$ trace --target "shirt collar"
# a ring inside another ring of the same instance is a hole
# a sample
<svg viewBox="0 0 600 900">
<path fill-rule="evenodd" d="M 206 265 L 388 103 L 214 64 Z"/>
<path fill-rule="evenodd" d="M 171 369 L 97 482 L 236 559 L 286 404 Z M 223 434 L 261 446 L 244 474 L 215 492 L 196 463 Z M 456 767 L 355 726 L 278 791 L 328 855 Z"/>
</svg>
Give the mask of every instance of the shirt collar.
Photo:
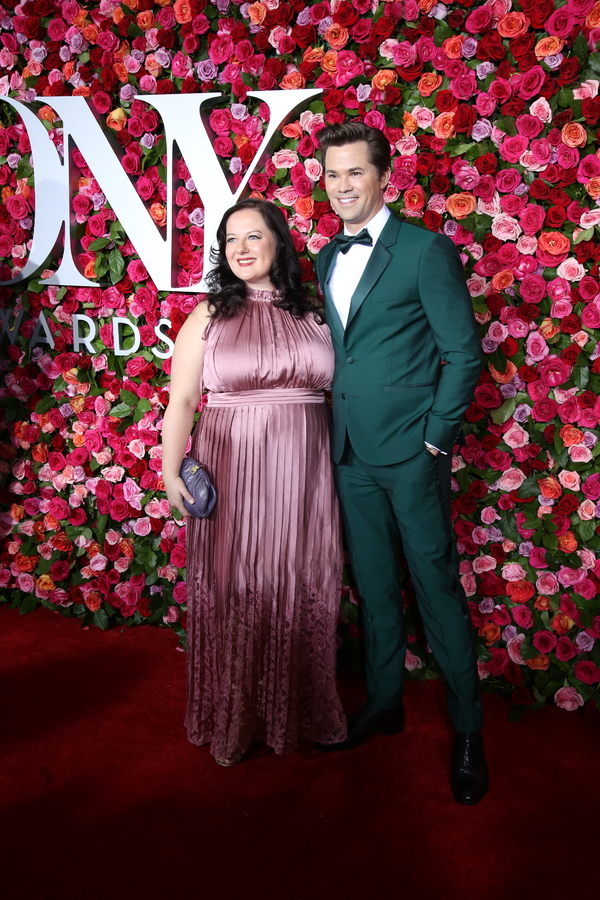
<svg viewBox="0 0 600 900">
<path fill-rule="evenodd" d="M 390 209 L 384 204 L 381 210 L 380 210 L 368 221 L 364 227 L 367 229 L 373 241 L 373 246 L 377 241 L 387 222 L 390 215 Z M 344 234 L 349 235 L 350 233 L 345 226 L 344 229 Z"/>
</svg>

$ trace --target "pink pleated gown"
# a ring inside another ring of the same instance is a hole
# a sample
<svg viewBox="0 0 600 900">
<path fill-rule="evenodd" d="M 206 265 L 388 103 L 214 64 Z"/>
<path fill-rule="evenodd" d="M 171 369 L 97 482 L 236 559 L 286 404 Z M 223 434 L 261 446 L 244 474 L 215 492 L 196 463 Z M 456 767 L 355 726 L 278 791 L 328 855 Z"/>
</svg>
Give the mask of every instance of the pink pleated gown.
<svg viewBox="0 0 600 900">
<path fill-rule="evenodd" d="M 225 758 L 246 750 L 253 739 L 260 739 L 279 753 L 293 752 L 299 740 L 333 742 L 345 739 L 346 726 L 335 684 L 336 627 L 342 558 L 338 507 L 334 491 L 329 450 L 329 409 L 322 391 L 330 387 L 333 375 L 333 352 L 328 327 L 317 322 L 312 314 L 300 320 L 273 305 L 274 293 L 251 290 L 245 308 L 230 319 L 211 321 L 206 332 L 203 380 L 209 399 L 193 437 L 190 455 L 206 464 L 218 492 L 216 508 L 207 520 L 188 519 L 188 699 L 186 725 L 191 743 L 210 743 L 212 755 Z"/>
</svg>

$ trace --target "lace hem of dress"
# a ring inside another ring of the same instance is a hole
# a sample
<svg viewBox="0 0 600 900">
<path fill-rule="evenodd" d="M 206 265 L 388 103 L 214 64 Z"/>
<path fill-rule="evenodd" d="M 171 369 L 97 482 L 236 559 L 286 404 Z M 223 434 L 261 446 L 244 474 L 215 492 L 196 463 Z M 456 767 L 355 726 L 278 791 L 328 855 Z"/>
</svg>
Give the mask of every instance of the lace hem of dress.
<svg viewBox="0 0 600 900">
<path fill-rule="evenodd" d="M 245 752 L 253 740 L 263 741 L 278 754 L 294 752 L 301 740 L 325 743 L 341 742 L 346 736 L 346 722 L 337 693 L 335 680 L 337 611 L 319 590 L 310 583 L 310 576 L 302 579 L 302 589 L 288 610 L 282 610 L 254 586 L 248 585 L 244 592 L 235 591 L 224 610 L 199 576 L 194 581 L 194 601 L 188 609 L 188 702 L 185 722 L 190 742 L 198 745 L 210 743 L 212 756 L 226 757 Z"/>
</svg>

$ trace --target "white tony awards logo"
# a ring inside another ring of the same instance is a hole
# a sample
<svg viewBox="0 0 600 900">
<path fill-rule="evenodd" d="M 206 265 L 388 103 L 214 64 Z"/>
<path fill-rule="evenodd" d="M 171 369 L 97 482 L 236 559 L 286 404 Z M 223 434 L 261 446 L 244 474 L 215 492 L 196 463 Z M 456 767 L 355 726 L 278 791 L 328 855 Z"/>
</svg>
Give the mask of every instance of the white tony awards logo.
<svg viewBox="0 0 600 900">
<path fill-rule="evenodd" d="M 198 293 L 207 288 L 202 282 L 182 288 L 173 285 L 174 264 L 173 155 L 176 144 L 204 205 L 204 261 L 208 261 L 218 224 L 225 210 L 243 196 L 251 175 L 263 164 L 273 137 L 296 109 L 321 92 L 321 88 L 296 90 L 253 91 L 248 94 L 269 105 L 271 116 L 262 143 L 237 190 L 232 191 L 201 118 L 201 108 L 223 98 L 221 93 L 164 95 L 141 95 L 135 98 L 151 104 L 163 118 L 167 149 L 167 221 L 165 237 L 154 222 L 85 98 L 78 96 L 53 97 L 50 104 L 62 120 L 65 152 L 63 162 L 44 125 L 26 104 L 6 96 L 0 98 L 18 112 L 28 133 L 34 172 L 36 205 L 32 241 L 28 260 L 19 275 L 1 284 L 12 285 L 31 279 L 44 268 L 53 253 L 64 225 L 64 248 L 61 262 L 56 272 L 39 282 L 43 285 L 97 287 L 98 283 L 85 277 L 74 261 L 72 230 L 75 222 L 71 207 L 71 179 L 77 176 L 68 151 L 71 143 L 78 147 L 105 196 L 159 291 Z M 92 343 L 96 333 L 96 322 L 86 315 L 73 315 L 73 339 L 75 351 L 84 346 L 91 353 L 97 352 Z M 139 331 L 129 319 L 120 319 L 120 325 L 125 323 L 134 329 L 134 347 L 123 350 L 119 334 L 119 322 L 112 321 L 115 332 L 115 353 L 127 356 L 139 348 Z M 54 343 L 49 329 L 41 314 L 31 343 Z M 21 320 L 8 327 L 9 310 L 1 310 L 3 330 L 13 343 Z M 168 353 L 154 352 L 164 358 L 172 354 L 172 345 Z M 48 98 L 38 97 L 33 102 L 47 102 Z M 159 339 L 166 340 L 162 330 Z"/>
</svg>

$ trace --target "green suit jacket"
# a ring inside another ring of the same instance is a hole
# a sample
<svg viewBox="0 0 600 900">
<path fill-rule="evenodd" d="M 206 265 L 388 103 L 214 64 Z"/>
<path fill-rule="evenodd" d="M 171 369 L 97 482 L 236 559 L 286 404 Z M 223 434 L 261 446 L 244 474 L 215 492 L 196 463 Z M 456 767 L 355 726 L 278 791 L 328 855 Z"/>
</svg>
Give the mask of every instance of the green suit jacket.
<svg viewBox="0 0 600 900">
<path fill-rule="evenodd" d="M 325 298 L 325 313 L 332 335 L 336 362 L 332 392 L 333 402 L 332 457 L 336 463 L 342 458 L 347 434 L 355 452 L 364 461 L 373 465 L 390 465 L 411 457 L 423 449 L 424 440 L 449 454 L 482 369 L 482 351 L 461 261 L 454 244 L 448 237 L 405 223 L 392 213 L 377 242 L 351 301 L 349 317 L 345 330 L 334 306 L 328 284 L 338 252 L 335 240 L 324 246 L 317 257 L 317 273 Z"/>
</svg>

